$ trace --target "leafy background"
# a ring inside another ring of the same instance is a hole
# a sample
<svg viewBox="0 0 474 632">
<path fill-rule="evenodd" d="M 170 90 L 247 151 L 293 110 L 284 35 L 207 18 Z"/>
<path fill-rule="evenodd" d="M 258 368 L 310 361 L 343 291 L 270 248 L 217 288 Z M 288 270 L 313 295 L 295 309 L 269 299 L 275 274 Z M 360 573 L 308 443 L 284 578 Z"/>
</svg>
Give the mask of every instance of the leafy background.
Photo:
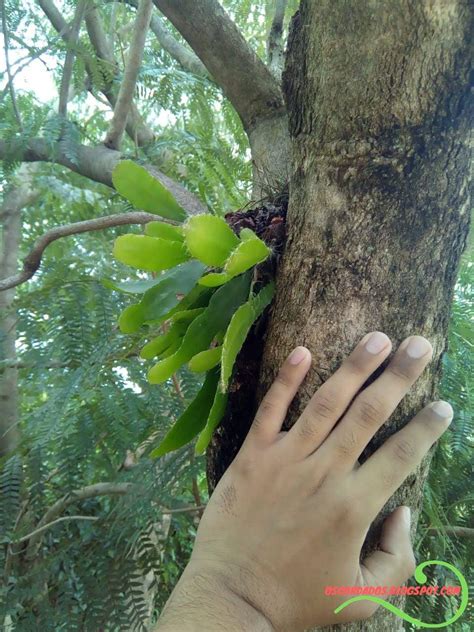
<svg viewBox="0 0 474 632">
<path fill-rule="evenodd" d="M 190 554 L 200 512 L 186 509 L 207 502 L 204 457 L 194 457 L 190 447 L 154 462 L 142 457 L 132 467 L 127 464 L 127 451 L 135 451 L 151 438 L 159 441 L 199 389 L 201 376 L 183 369 L 164 385 L 149 386 L 144 363 L 135 356 L 143 342 L 139 334 L 124 337 L 117 328 L 117 317 L 130 299 L 103 286 L 103 278 L 130 279 L 130 269 L 114 261 L 111 254 L 114 237 L 141 229 L 124 227 L 60 239 L 47 249 L 40 272 L 28 283 L 19 287 L 14 307 L 17 317 L 21 404 L 21 443 L 16 453 L 0 462 L 0 619 L 7 630 L 145 630 L 155 621 Z M 156 142 L 146 150 L 146 158 L 200 196 L 212 213 L 221 214 L 245 206 L 249 197 L 251 173 L 247 140 L 236 113 L 211 81 L 182 70 L 150 34 L 137 88 L 136 102 L 156 130 Z M 424 508 L 415 545 L 418 560 L 439 559 L 450 561 L 472 579 L 472 550 L 467 539 L 444 532 L 443 525 L 473 527 L 470 452 L 473 434 L 473 246 L 464 252 L 455 293 L 440 395 L 454 405 L 455 421 L 438 445 L 425 492 Z M 25 255 L 39 235 L 58 225 L 131 210 L 117 194 L 56 165 L 37 165 L 34 180 L 42 195 L 24 214 L 20 250 Z M 16 94 L 23 124 L 20 131 L 8 92 L 0 95 L 0 135 L 12 145 L 12 152 L 0 167 L 0 183 L 4 190 L 18 166 L 18 152 L 32 136 L 41 136 L 53 144 L 63 123 L 55 114 L 56 102 L 40 100 L 32 89 L 22 88 Z M 58 83 L 66 49 L 34 2 L 5 2 L 5 14 L 16 55 L 27 74 L 39 58 Z M 77 88 L 63 142 L 73 163 L 77 142 L 99 143 L 107 128 L 103 105 L 83 92 L 86 59 L 92 63 L 96 94 L 107 73 L 84 37 L 74 67 L 74 84 Z M 69 506 L 62 515 L 92 516 L 98 520 L 66 520 L 46 531 L 33 561 L 25 562 L 21 544 L 13 544 L 31 531 L 52 503 L 73 490 L 104 481 L 134 484 L 138 492 L 121 496 L 94 497 Z M 259 55 L 264 56 L 271 1 L 229 0 L 222 1 Z M 442 621 L 455 611 L 456 601 L 424 598 L 409 599 L 409 613 L 426 621 Z M 100 8 L 107 27 L 114 18 L 118 30 L 128 24 L 131 15 L 128 6 L 111 3 Z M 144 152 L 127 139 L 124 150 L 132 157 L 145 158 Z M 59 3 L 70 18 L 76 4 L 70 0 Z M 438 567 L 435 572 L 440 584 L 453 580 Z M 450 629 L 468 631 L 467 615 Z M 115 38 L 115 52 L 120 58 L 123 40 Z"/>
</svg>

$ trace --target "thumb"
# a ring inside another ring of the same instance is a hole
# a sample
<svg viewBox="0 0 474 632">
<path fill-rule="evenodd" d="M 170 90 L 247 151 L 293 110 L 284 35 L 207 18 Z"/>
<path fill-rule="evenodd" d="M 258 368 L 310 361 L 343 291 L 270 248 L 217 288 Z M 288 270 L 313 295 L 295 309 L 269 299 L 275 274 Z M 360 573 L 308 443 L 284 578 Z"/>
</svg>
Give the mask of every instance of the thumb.
<svg viewBox="0 0 474 632">
<path fill-rule="evenodd" d="M 416 561 L 413 551 L 410 534 L 411 513 L 408 506 L 400 506 L 384 521 L 380 543 L 380 550 L 374 552 L 365 559 L 361 566 L 361 571 L 367 585 L 401 585 L 413 574 L 416 568 Z"/>
</svg>

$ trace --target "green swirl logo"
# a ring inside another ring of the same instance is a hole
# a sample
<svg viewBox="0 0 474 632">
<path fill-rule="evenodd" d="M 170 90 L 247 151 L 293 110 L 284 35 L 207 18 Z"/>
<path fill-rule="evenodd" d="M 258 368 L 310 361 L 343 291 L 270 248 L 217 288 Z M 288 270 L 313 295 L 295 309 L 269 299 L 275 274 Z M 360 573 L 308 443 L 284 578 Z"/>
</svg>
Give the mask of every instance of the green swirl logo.
<svg viewBox="0 0 474 632">
<path fill-rule="evenodd" d="M 434 629 L 446 627 L 454 622 L 462 616 L 468 604 L 469 595 L 467 582 L 461 572 L 454 566 L 446 562 L 438 560 L 428 560 L 418 565 L 415 571 L 414 576 L 418 584 L 425 584 L 427 580 L 427 576 L 422 570 L 427 566 L 432 564 L 444 566 L 453 572 L 458 579 L 460 583 L 462 591 L 460 604 L 455 614 L 447 621 L 440 623 L 426 623 L 411 616 L 385 600 L 378 597 L 369 595 L 365 596 L 357 596 L 349 599 L 344 602 L 335 609 L 333 613 L 337 614 L 346 607 L 351 604 L 363 600 L 368 600 L 380 605 L 406 621 L 419 628 L 427 628 Z"/>
</svg>

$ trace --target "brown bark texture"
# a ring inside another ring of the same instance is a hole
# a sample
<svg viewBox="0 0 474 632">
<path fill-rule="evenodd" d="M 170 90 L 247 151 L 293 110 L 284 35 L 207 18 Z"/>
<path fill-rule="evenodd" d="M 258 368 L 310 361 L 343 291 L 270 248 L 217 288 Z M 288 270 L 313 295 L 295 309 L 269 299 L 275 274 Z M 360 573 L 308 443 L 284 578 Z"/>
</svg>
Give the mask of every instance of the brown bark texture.
<svg viewBox="0 0 474 632">
<path fill-rule="evenodd" d="M 253 340 L 240 353 L 236 375 L 237 382 L 248 361 L 253 381 L 239 401 L 232 392 L 223 426 L 219 429 L 210 448 L 208 469 L 211 489 L 236 454 L 257 406 L 290 350 L 300 343 L 310 348 L 313 356 L 312 366 L 289 411 L 285 427 L 291 427 L 315 390 L 332 374 L 366 332 L 379 329 L 392 339 L 393 353 L 363 386 L 367 386 L 382 372 L 405 336 L 423 334 L 433 345 L 433 360 L 361 456 L 361 463 L 425 405 L 438 397 L 438 385 L 459 261 L 467 241 L 470 220 L 469 125 L 474 115 L 469 73 L 473 49 L 473 5 L 463 0 L 379 0 L 375 2 L 352 0 L 303 0 L 291 26 L 284 80 L 293 156 L 284 253 L 277 271 L 277 292 L 263 339 Z M 385 506 L 368 535 L 362 556 L 376 548 L 383 518 L 399 504 L 408 504 L 412 509 L 414 531 L 422 504 L 424 485 L 428 472 L 432 451 Z M 323 629 L 370 632 L 402 629 L 402 621 L 381 607 L 370 620 Z M 402 608 L 402 600 L 391 601 Z"/>
</svg>

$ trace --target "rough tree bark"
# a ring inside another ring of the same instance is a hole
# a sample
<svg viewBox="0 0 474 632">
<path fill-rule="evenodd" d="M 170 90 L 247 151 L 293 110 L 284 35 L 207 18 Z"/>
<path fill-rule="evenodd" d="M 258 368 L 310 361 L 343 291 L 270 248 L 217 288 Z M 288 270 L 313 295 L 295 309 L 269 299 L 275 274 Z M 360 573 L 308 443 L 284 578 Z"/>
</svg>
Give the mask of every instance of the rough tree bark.
<svg viewBox="0 0 474 632">
<path fill-rule="evenodd" d="M 31 186 L 32 173 L 33 167 L 29 165 L 23 165 L 20 169 L 14 184 L 4 195 L 3 203 L 0 210 L 3 228 L 2 233 L 2 249 L 0 253 L 0 278 L 5 278 L 16 272 L 18 264 L 19 243 L 21 232 L 21 210 L 35 200 L 38 194 Z M 16 446 L 19 438 L 18 423 L 18 369 L 16 365 L 0 367 L 0 457 L 9 454 Z M 0 293 L 0 361 L 7 359 L 15 360 L 16 356 L 16 324 L 17 316 L 12 307 L 16 292 L 15 288 Z"/>
<path fill-rule="evenodd" d="M 242 398 L 239 377 L 247 373 L 257 377 L 260 353 L 257 334 L 240 354 L 235 384 L 225 419 L 210 448 L 208 469 L 211 489 L 235 455 L 259 402 L 287 354 L 297 344 L 305 344 L 313 353 L 313 365 L 290 409 L 287 423 L 290 427 L 316 389 L 329 378 L 362 336 L 370 330 L 382 330 L 390 336 L 394 350 L 407 335 L 420 334 L 432 341 L 433 361 L 360 458 L 363 462 L 387 437 L 409 421 L 427 403 L 436 398 L 456 276 L 469 229 L 469 121 L 474 114 L 468 76 L 474 38 L 471 6 L 463 0 L 425 0 L 413 3 L 406 0 L 381 0 L 369 2 L 338 0 L 304 0 L 292 23 L 284 82 L 293 152 L 285 252 L 278 270 L 276 296 L 266 332 L 257 393 L 247 390 Z M 367 536 L 364 554 L 376 547 L 381 521 L 398 504 L 411 505 L 415 530 L 431 455 L 389 501 Z M 370 621 L 326 628 L 369 632 L 399 629 L 401 621 L 381 608 Z M 387 365 L 388 359 L 365 386 L 375 379 Z"/>
</svg>

